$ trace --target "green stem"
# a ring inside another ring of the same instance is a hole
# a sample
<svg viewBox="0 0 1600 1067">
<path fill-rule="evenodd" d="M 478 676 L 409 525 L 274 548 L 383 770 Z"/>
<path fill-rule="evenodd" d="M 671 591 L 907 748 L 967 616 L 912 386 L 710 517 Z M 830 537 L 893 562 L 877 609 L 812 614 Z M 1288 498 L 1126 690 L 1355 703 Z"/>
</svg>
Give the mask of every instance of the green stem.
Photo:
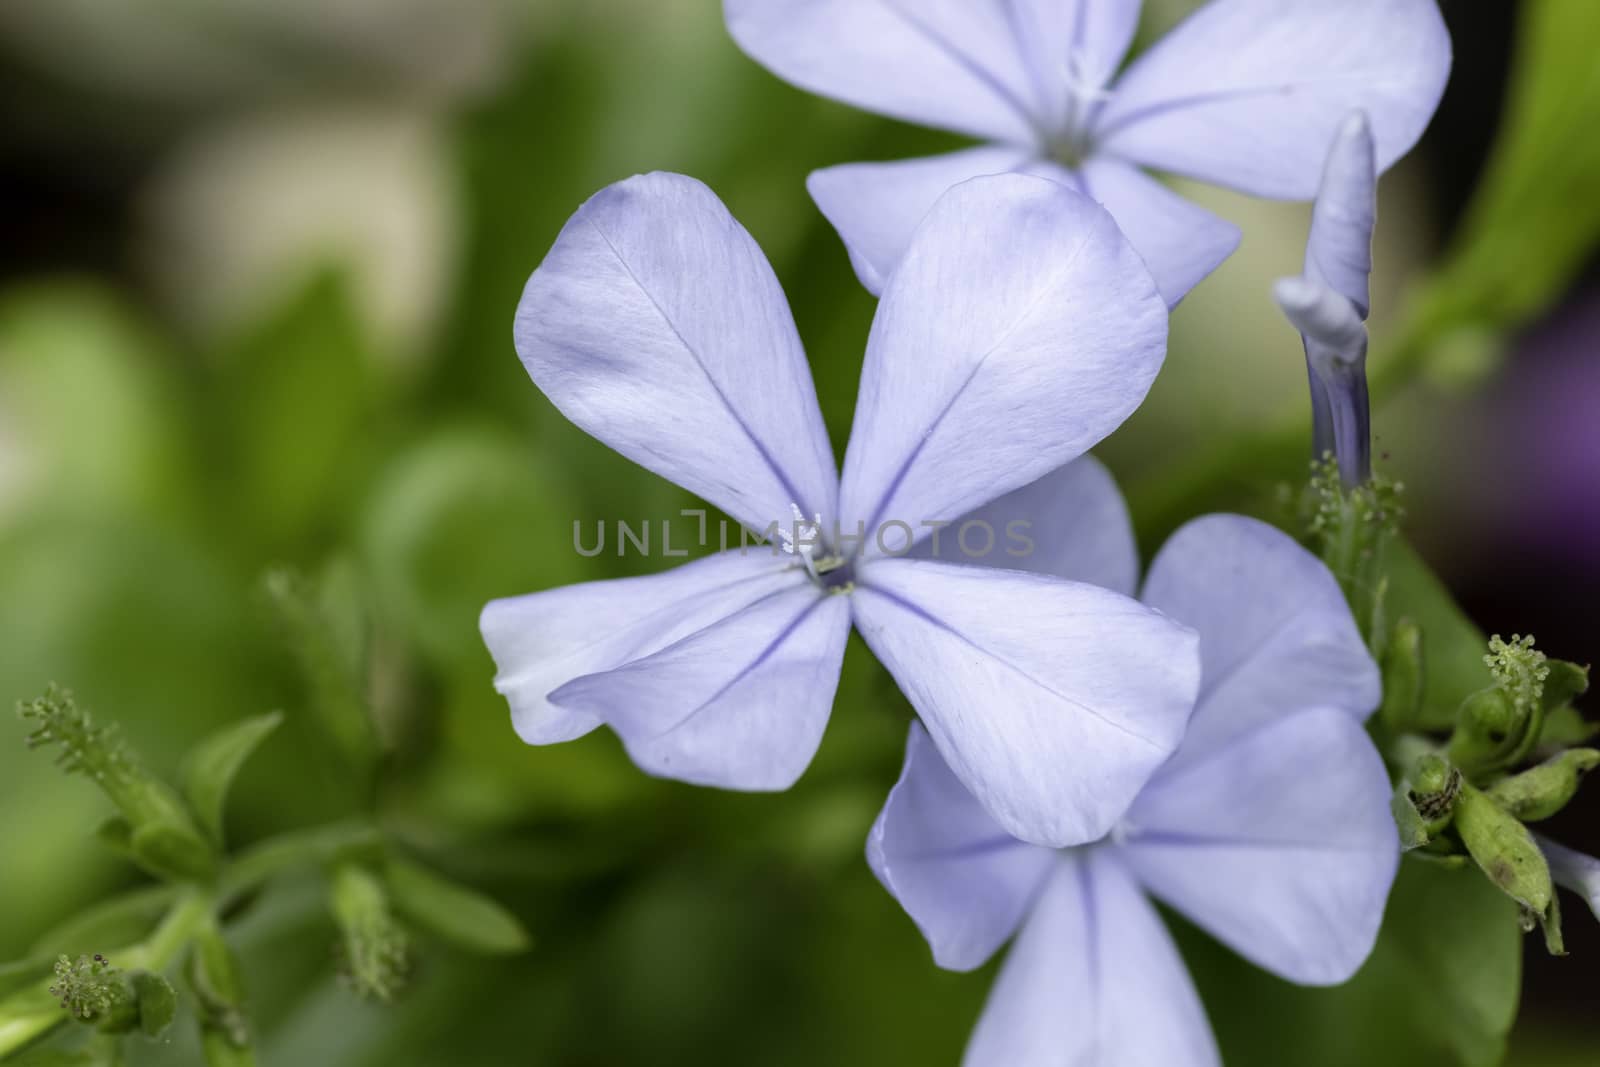
<svg viewBox="0 0 1600 1067">
<path fill-rule="evenodd" d="M 1303 400 L 1299 399 L 1266 421 L 1264 428 L 1228 439 L 1168 468 L 1161 474 L 1132 484 L 1129 493 L 1132 510 L 1149 538 L 1163 538 L 1192 517 L 1219 506 L 1227 506 L 1282 481 L 1303 481 L 1311 458 L 1309 413 Z M 1375 407 L 1407 386 L 1423 368 L 1442 324 L 1435 302 L 1420 296 L 1393 339 L 1371 363 L 1370 390 Z"/>
</svg>

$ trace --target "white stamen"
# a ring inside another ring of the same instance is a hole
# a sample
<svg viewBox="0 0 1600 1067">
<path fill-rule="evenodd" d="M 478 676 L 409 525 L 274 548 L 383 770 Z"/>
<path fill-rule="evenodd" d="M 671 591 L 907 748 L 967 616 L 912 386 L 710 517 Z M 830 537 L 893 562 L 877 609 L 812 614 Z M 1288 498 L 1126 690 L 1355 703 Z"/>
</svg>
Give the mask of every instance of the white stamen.
<svg viewBox="0 0 1600 1067">
<path fill-rule="evenodd" d="M 791 503 L 793 522 L 789 528 L 780 527 L 779 532 L 783 552 L 800 557 L 809 575 L 814 579 L 819 578 L 814 559 L 821 533 L 822 521 L 820 513 L 816 514 L 812 520 L 807 520 L 797 504 Z"/>
</svg>

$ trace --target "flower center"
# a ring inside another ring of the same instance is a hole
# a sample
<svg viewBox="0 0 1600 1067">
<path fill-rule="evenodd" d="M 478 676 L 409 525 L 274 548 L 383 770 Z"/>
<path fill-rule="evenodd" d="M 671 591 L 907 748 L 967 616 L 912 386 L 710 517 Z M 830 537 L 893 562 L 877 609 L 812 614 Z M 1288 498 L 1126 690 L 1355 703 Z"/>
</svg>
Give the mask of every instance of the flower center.
<svg viewBox="0 0 1600 1067">
<path fill-rule="evenodd" d="M 854 585 L 854 562 L 831 550 L 823 538 L 822 519 L 820 513 L 808 520 L 796 503 L 790 503 L 793 520 L 787 528 L 780 527 L 779 534 L 781 551 L 797 557 L 814 584 L 826 592 L 842 594 L 850 592 Z"/>
<path fill-rule="evenodd" d="M 1063 65 L 1061 80 L 1066 96 L 1062 112 L 1054 134 L 1048 138 L 1048 155 L 1054 160 L 1071 169 L 1075 169 L 1088 159 L 1092 148 L 1089 125 L 1094 109 L 1111 96 L 1089 70 L 1085 54 L 1080 48 L 1070 52 Z"/>
</svg>

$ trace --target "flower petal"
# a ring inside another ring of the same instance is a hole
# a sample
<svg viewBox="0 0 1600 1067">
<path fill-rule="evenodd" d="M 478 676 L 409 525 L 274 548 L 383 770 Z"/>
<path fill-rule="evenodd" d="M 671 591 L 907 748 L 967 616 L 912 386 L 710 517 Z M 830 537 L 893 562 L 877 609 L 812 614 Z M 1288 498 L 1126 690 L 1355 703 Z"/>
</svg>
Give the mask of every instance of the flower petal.
<svg viewBox="0 0 1600 1067">
<path fill-rule="evenodd" d="M 899 119 L 1013 143 L 1031 143 L 1037 135 L 1039 91 L 1032 83 L 1008 3 L 965 0 L 724 0 L 728 30 L 746 53 L 783 79 L 809 91 Z"/>
<path fill-rule="evenodd" d="M 1147 269 L 1106 212 L 1091 200 L 1050 180 L 1016 174 L 972 179 L 947 192 L 929 213 L 881 299 L 869 343 L 841 493 L 841 515 L 849 527 L 863 521 L 869 534 L 891 519 L 912 525 L 956 517 L 1037 479 L 1082 454 L 1121 424 L 1145 396 L 1165 355 L 1166 310 Z"/>
<path fill-rule="evenodd" d="M 1115 86 L 1113 96 L 1096 118 L 1094 139 L 1102 150 L 1145 164 L 1268 197 L 1309 200 L 1315 193 L 1328 148 L 1339 126 L 1352 110 L 1365 110 L 1373 125 L 1379 170 L 1386 170 L 1415 144 L 1438 106 L 1450 70 L 1452 45 L 1435 0 L 1212 0 L 1136 61 Z"/>
<path fill-rule="evenodd" d="M 1372 270 L 1372 245 L 1377 206 L 1377 180 L 1376 149 L 1367 116 L 1357 111 L 1340 125 L 1325 165 L 1322 182 L 1314 206 L 1305 264 L 1305 278 L 1330 287 L 1343 295 L 1365 320 L 1370 310 L 1370 277 Z"/>
<path fill-rule="evenodd" d="M 1559 885 L 1582 896 L 1597 919 L 1600 919 L 1600 860 L 1558 844 L 1536 833 L 1535 838 L 1549 865 L 1553 879 Z"/>
<path fill-rule="evenodd" d="M 815 171 L 807 178 L 807 188 L 819 209 L 841 236 L 860 281 L 874 295 L 881 294 L 886 281 L 905 252 L 917 228 L 930 209 L 949 188 L 973 177 L 1011 172 L 1034 158 L 1030 149 L 995 146 L 982 146 L 943 155 L 891 162 L 846 164 Z"/>
<path fill-rule="evenodd" d="M 914 920 L 931 946 L 936 963 L 948 970 L 966 971 L 980 966 L 1012 935 L 1055 862 L 1054 851 L 1019 841 L 998 825 L 951 771 L 920 724 L 912 724 L 902 773 L 871 830 L 866 854 L 874 874 Z"/>
<path fill-rule="evenodd" d="M 790 788 L 809 764 L 818 747 L 833 702 L 850 625 L 849 605 L 844 597 L 824 594 L 808 583 L 769 596 L 649 656 L 608 671 L 577 678 L 550 695 L 552 704 L 605 721 L 618 733 L 636 764 L 651 774 L 704 785 L 751 791 L 775 791 Z"/>
<path fill-rule="evenodd" d="M 794 503 L 806 514 L 834 512 L 836 473 L 806 360 L 781 288 L 758 247 L 709 189 L 688 177 L 657 173 L 629 179 L 604 189 L 579 208 L 528 283 L 516 316 L 516 348 L 534 382 L 569 419 L 622 454 L 704 498 L 758 531 L 789 518 Z"/>
<path fill-rule="evenodd" d="M 1104 206 L 1145 261 L 1169 307 L 1173 307 L 1233 253 L 1242 238 L 1238 228 L 1185 199 L 1131 165 L 1101 155 L 1088 160 L 1080 171 L 1084 191 Z"/>
<path fill-rule="evenodd" d="M 908 556 L 968 564 L 978 564 L 1051 576 L 1097 586 L 1132 597 L 1136 593 L 1139 574 L 1138 552 L 1129 512 L 1110 472 L 1095 457 L 1083 456 L 1064 467 L 973 512 L 916 543 Z"/>
<path fill-rule="evenodd" d="M 1282 532 L 1255 520 L 1233 515 L 1212 515 L 1193 521 L 1174 534 L 1152 563 L 1142 597 L 1145 603 L 1199 632 L 1203 667 L 1201 693 L 1183 744 L 1173 758 L 1175 766 L 1202 757 L 1234 736 L 1308 707 L 1333 706 L 1360 720 L 1374 710 L 1382 694 L 1378 670 L 1364 644 L 1336 580 L 1326 566 Z"/>
<path fill-rule="evenodd" d="M 1310 985 L 1338 984 L 1352 976 L 1372 951 L 1399 862 L 1399 838 L 1390 811 L 1390 784 L 1381 758 L 1359 722 L 1342 709 L 1321 708 L 1268 723 L 1178 770 L 1162 769 L 1129 812 L 1124 854 L 1145 886 L 1250 961 L 1289 980 Z"/>
<path fill-rule="evenodd" d="M 1150 903 L 1110 849 L 1092 848 L 1063 856 L 1004 963 L 964 1057 L 964 1067 L 1070 1067 L 1087 1064 L 1134 1064 L 1167 1067 L 1210 1067 L 1221 1063 L 1201 1002 L 1174 943 Z"/>
<path fill-rule="evenodd" d="M 704 559 L 652 576 L 581 584 L 492 602 L 485 607 L 480 622 L 481 631 L 498 668 L 494 686 L 510 700 L 515 730 L 528 744 L 549 744 L 578 738 L 601 724 L 594 715 L 554 706 L 546 696 L 575 677 L 615 668 L 656 651 L 775 592 L 809 583 L 803 574 L 787 569 L 764 548 L 743 553 L 735 551 Z"/>
<path fill-rule="evenodd" d="M 857 627 L 909 698 L 953 772 L 1012 836 L 1051 848 L 1080 844 L 1103 837 L 1179 741 L 1199 679 L 1194 634 L 1135 601 L 1095 587 L 1024 573 L 919 560 L 878 559 L 858 568 L 854 605 Z"/>
<path fill-rule="evenodd" d="M 1015 9 L 1019 36 L 1029 44 L 1029 57 L 1036 67 L 1035 81 L 1044 87 L 1053 106 L 1062 110 L 1048 114 L 1061 118 L 1072 93 L 1086 94 L 1105 88 L 1128 51 L 1138 27 L 1142 0 L 999 0 Z"/>
</svg>

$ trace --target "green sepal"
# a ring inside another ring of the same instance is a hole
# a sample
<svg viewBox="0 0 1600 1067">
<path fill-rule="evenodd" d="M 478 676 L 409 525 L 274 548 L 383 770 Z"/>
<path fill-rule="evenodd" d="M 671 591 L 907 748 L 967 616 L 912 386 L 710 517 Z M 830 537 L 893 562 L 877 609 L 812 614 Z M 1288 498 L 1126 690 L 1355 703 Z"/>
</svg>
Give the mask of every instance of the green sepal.
<svg viewBox="0 0 1600 1067">
<path fill-rule="evenodd" d="M 1559 660 L 1546 660 L 1549 673 L 1544 682 L 1542 694 L 1542 701 L 1546 712 L 1553 712 L 1570 704 L 1587 691 L 1589 684 L 1589 668 L 1572 662 Z"/>
<path fill-rule="evenodd" d="M 138 1010 L 138 1023 L 140 1031 L 146 1036 L 152 1038 L 160 1037 L 170 1027 L 176 1016 L 178 1006 L 177 995 L 171 984 L 162 975 L 141 971 L 133 974 L 130 982 Z"/>
<path fill-rule="evenodd" d="M 1402 851 L 1407 852 L 1427 845 L 1431 838 L 1425 821 L 1420 814 L 1411 798 L 1410 789 L 1403 781 L 1396 788 L 1391 801 L 1392 810 L 1399 833 Z"/>
<path fill-rule="evenodd" d="M 1548 751 L 1557 751 L 1582 745 L 1600 734 L 1600 724 L 1588 722 L 1576 708 L 1566 704 L 1547 713 L 1539 738 L 1538 748 Z"/>
<path fill-rule="evenodd" d="M 279 711 L 243 720 L 214 734 L 200 742 L 186 757 L 181 775 L 182 793 L 190 809 L 212 841 L 220 845 L 223 840 L 223 819 L 227 795 L 239 770 L 256 748 L 282 724 L 283 716 Z"/>
<path fill-rule="evenodd" d="M 216 856 L 210 844 L 201 837 L 190 823 L 157 822 L 136 827 L 130 841 L 130 854 L 137 863 L 156 876 L 177 881 L 209 879 L 216 871 Z"/>
<path fill-rule="evenodd" d="M 1548 864 L 1526 828 L 1485 794 L 1469 785 L 1463 785 L 1455 810 L 1455 827 L 1473 859 L 1494 884 L 1528 911 L 1537 915 L 1547 914 L 1554 891 Z"/>
<path fill-rule="evenodd" d="M 1502 779 L 1489 788 L 1488 794 L 1496 803 L 1517 819 L 1524 822 L 1535 822 L 1552 817 L 1563 809 L 1576 794 L 1583 775 L 1600 764 L 1600 751 L 1593 749 L 1570 749 L 1522 773 Z"/>
<path fill-rule="evenodd" d="M 491 955 L 509 955 L 527 950 L 532 942 L 518 919 L 497 902 L 476 890 L 460 885 L 421 865 L 403 859 L 393 859 L 386 865 L 384 874 L 397 909 L 417 926 L 469 951 Z"/>
<path fill-rule="evenodd" d="M 1562 920 L 1559 902 L 1559 893 L 1553 893 L 1548 907 L 1545 912 L 1535 917 L 1542 930 L 1548 954 L 1554 956 L 1567 956 L 1562 929 Z"/>
<path fill-rule="evenodd" d="M 207 1062 L 211 1064 L 254 1063 L 254 1057 L 250 1050 L 250 1030 L 244 1008 L 244 988 L 235 956 L 214 923 L 208 923 L 196 933 L 186 971 L 186 978 L 197 1002 Z M 226 1059 L 223 1046 L 245 1055 L 245 1059 Z"/>
<path fill-rule="evenodd" d="M 1532 711 L 1527 705 L 1516 702 L 1504 688 L 1497 685 L 1479 691 L 1466 699 L 1458 710 L 1455 730 L 1450 739 L 1447 750 L 1450 761 L 1472 777 L 1503 768 L 1513 763 L 1528 737 L 1533 718 Z"/>
<path fill-rule="evenodd" d="M 369 869 L 347 862 L 334 869 L 330 906 L 341 931 L 340 951 L 343 964 L 343 974 L 357 994 L 364 998 L 386 1003 L 392 1001 L 404 986 L 410 967 L 410 940 L 404 928 L 395 921 L 384 884 Z"/>
<path fill-rule="evenodd" d="M 1387 637 L 1382 659 L 1383 701 L 1379 711 L 1379 722 L 1392 733 L 1396 734 L 1420 728 L 1423 709 L 1425 666 L 1422 629 L 1408 617 L 1396 622 Z"/>
</svg>

